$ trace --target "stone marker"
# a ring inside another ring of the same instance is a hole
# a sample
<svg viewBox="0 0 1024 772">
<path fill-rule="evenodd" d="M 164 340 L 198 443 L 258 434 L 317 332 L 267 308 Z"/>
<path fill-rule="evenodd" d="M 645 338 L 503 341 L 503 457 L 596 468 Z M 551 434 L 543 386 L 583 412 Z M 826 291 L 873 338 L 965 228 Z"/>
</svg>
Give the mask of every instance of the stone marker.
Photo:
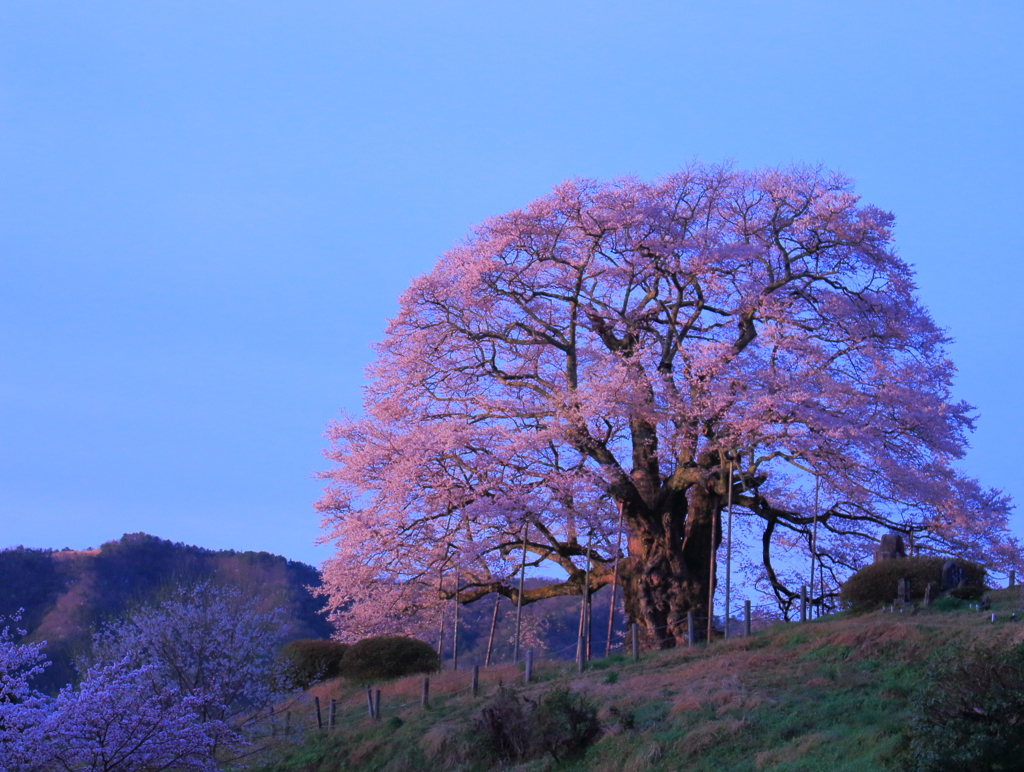
<svg viewBox="0 0 1024 772">
<path fill-rule="evenodd" d="M 964 578 L 963 568 L 955 561 L 949 560 L 944 563 L 942 571 L 942 589 L 945 591 L 959 587 Z"/>
<path fill-rule="evenodd" d="M 901 535 L 894 533 L 887 533 L 882 536 L 879 544 L 874 553 L 874 562 L 878 562 L 884 560 L 906 558 L 906 553 Z"/>
<path fill-rule="evenodd" d="M 935 583 L 929 582 L 925 588 L 923 603 L 924 607 L 929 607 L 937 597 L 940 591 Z"/>
<path fill-rule="evenodd" d="M 903 605 L 910 605 L 912 602 L 912 580 L 909 578 L 900 578 L 898 582 L 897 602 Z"/>
</svg>

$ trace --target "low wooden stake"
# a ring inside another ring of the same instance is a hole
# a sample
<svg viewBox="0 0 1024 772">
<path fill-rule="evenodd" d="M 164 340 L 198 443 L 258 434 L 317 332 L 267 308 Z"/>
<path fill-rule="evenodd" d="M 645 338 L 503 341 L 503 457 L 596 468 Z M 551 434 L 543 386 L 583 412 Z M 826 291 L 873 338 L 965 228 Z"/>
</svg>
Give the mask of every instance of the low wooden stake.
<svg viewBox="0 0 1024 772">
<path fill-rule="evenodd" d="M 323 728 L 321 712 L 320 698 L 317 696 L 314 697 L 315 703 L 315 708 L 317 724 L 318 730 Z"/>
<path fill-rule="evenodd" d="M 424 677 L 423 681 L 422 696 L 422 708 L 429 708 L 429 686 L 430 684 L 429 677 Z"/>
</svg>

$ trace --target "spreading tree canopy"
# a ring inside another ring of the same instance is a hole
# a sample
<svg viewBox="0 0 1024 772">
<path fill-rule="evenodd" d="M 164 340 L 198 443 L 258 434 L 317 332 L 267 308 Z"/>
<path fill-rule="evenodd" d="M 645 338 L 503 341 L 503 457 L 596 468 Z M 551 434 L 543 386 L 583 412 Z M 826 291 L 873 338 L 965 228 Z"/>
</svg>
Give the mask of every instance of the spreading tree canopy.
<svg viewBox="0 0 1024 772">
<path fill-rule="evenodd" d="M 722 542 L 722 512 L 730 497 L 760 556 L 762 579 L 783 604 L 796 594 L 772 563 L 775 546 L 807 537 L 816 518 L 821 566 L 832 584 L 871 554 L 867 541 L 890 529 L 904 534 L 916 551 L 961 555 L 1000 566 L 1015 558 L 1019 548 L 1006 534 L 1009 499 L 957 470 L 972 422 L 971 407 L 950 397 L 954 368 L 944 351 L 948 340 L 916 298 L 912 270 L 893 250 L 890 214 L 860 202 L 845 177 L 812 168 L 754 171 L 695 165 L 655 182 L 570 180 L 524 208 L 487 220 L 407 289 L 370 368 L 363 416 L 344 416 L 330 427 L 328 484 L 318 505 L 337 551 L 324 570 L 335 617 L 352 636 L 425 624 L 446 597 L 468 603 L 494 591 L 516 600 L 520 549 L 531 566 L 558 565 L 560 579 L 525 591 L 523 602 L 583 592 L 588 565 L 591 590 L 611 583 L 616 570 L 629 617 L 664 647 L 684 634 L 688 610 L 707 615 L 715 552 Z M 616 548 L 620 511 L 625 537 L 621 553 Z"/>
</svg>

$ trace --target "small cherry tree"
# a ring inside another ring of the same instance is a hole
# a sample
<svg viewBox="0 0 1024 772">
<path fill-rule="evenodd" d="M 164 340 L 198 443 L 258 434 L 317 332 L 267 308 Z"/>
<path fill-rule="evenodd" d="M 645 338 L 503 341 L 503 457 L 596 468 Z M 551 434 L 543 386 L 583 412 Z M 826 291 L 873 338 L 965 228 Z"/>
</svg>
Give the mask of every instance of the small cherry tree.
<svg viewBox="0 0 1024 772">
<path fill-rule="evenodd" d="M 192 772 L 213 772 L 217 767 L 214 757 L 217 736 L 223 734 L 216 722 L 198 721 L 199 700 L 192 696 L 182 696 L 176 686 L 162 681 L 155 665 L 147 665 L 136 669 L 127 658 L 119 662 L 90 668 L 78 688 L 66 687 L 52 704 L 44 719 L 30 729 L 25 738 L 32 751 L 22 768 L 27 772 L 41 772 L 74 770 L 84 772 L 160 772 L 170 769 Z"/>
<path fill-rule="evenodd" d="M 165 602 L 140 609 L 129 619 L 108 625 L 94 639 L 93 656 L 98 663 L 110 666 L 126 660 L 138 669 L 147 668 L 158 685 L 171 684 L 189 703 L 202 723 L 214 722 L 226 731 L 238 730 L 287 693 L 289 685 L 276 655 L 288 632 L 282 609 L 260 612 L 258 599 L 246 598 L 238 589 L 201 583 L 187 588 L 177 588 Z"/>
<path fill-rule="evenodd" d="M 764 580 L 783 605 L 797 594 L 772 562 L 776 546 L 807 540 L 816 522 L 821 566 L 834 583 L 871 552 L 867 542 L 888 529 L 903 533 L 916 550 L 962 555 L 1002 567 L 1018 557 L 1019 546 L 1007 536 L 1008 498 L 957 470 L 973 421 L 970 406 L 951 397 L 954 368 L 945 353 L 947 339 L 915 297 L 913 271 L 892 249 L 892 215 L 859 201 L 846 178 L 810 168 L 748 172 L 696 165 L 657 181 L 567 182 L 523 209 L 486 221 L 406 290 L 370 370 L 362 416 L 344 416 L 330 427 L 328 485 L 318 505 L 337 551 L 323 572 L 334 616 L 349 636 L 401 628 L 426 631 L 446 598 L 469 602 L 493 591 L 517 599 L 518 551 L 525 545 L 529 566 L 555 565 L 564 578 L 524 592 L 524 602 L 583 592 L 587 568 L 591 590 L 611 583 L 615 561 L 628 615 L 662 646 L 672 646 L 685 632 L 687 611 L 707 616 L 724 509 L 731 498 L 759 553 Z M 620 512 L 628 547 L 620 557 L 615 550 Z"/>
<path fill-rule="evenodd" d="M 42 651 L 45 643 L 22 644 L 16 641 L 16 636 L 25 634 L 16 628 L 12 631 L 11 624 L 17 624 L 21 618 L 19 612 L 8 619 L 0 618 L 0 772 L 11 772 L 32 757 L 33 745 L 27 738 L 35 726 L 45 719 L 50 708 L 50 700 L 33 688 L 31 682 L 34 677 L 41 674 L 49 664 Z"/>
<path fill-rule="evenodd" d="M 18 644 L 7 626 L 0 631 L 0 772 L 50 772 L 54 770 L 87 770 L 91 772 L 159 772 L 166 769 L 209 771 L 249 749 L 247 729 L 260 713 L 290 690 L 275 656 L 287 632 L 280 609 L 261 613 L 255 600 L 245 598 L 238 590 L 202 584 L 174 591 L 164 603 L 139 609 L 131 618 L 107 626 L 95 637 L 91 663 L 78 687 L 67 687 L 53 700 L 31 689 L 30 679 L 44 670 L 43 643 Z"/>
</svg>

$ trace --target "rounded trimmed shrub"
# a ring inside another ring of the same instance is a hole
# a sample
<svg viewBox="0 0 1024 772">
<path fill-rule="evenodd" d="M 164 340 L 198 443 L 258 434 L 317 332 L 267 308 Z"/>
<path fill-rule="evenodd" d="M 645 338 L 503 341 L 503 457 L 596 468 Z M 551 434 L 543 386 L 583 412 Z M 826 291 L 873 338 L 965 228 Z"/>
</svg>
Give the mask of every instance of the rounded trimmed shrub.
<svg viewBox="0 0 1024 772">
<path fill-rule="evenodd" d="M 840 599 L 844 606 L 854 611 L 868 611 L 893 601 L 897 594 L 898 581 L 902 578 L 909 578 L 912 582 L 911 591 L 913 600 L 923 599 L 927 583 L 941 584 L 943 566 L 950 558 L 937 556 L 916 556 L 881 561 L 868 565 L 853 574 L 841 588 Z M 964 586 L 984 588 L 985 568 L 974 562 L 957 559 L 957 563 L 963 568 Z"/>
<path fill-rule="evenodd" d="M 440 669 L 440 661 L 435 649 L 423 641 L 402 636 L 379 636 L 361 640 L 351 645 L 346 652 L 342 666 L 342 675 L 360 681 L 371 681 L 395 678 L 413 674 L 434 672 Z"/>
<path fill-rule="evenodd" d="M 287 677 L 298 687 L 305 688 L 316 682 L 340 676 L 342 669 L 342 661 L 350 645 L 331 640 L 323 639 L 298 639 L 285 644 L 279 653 L 284 663 L 284 670 Z"/>
</svg>

